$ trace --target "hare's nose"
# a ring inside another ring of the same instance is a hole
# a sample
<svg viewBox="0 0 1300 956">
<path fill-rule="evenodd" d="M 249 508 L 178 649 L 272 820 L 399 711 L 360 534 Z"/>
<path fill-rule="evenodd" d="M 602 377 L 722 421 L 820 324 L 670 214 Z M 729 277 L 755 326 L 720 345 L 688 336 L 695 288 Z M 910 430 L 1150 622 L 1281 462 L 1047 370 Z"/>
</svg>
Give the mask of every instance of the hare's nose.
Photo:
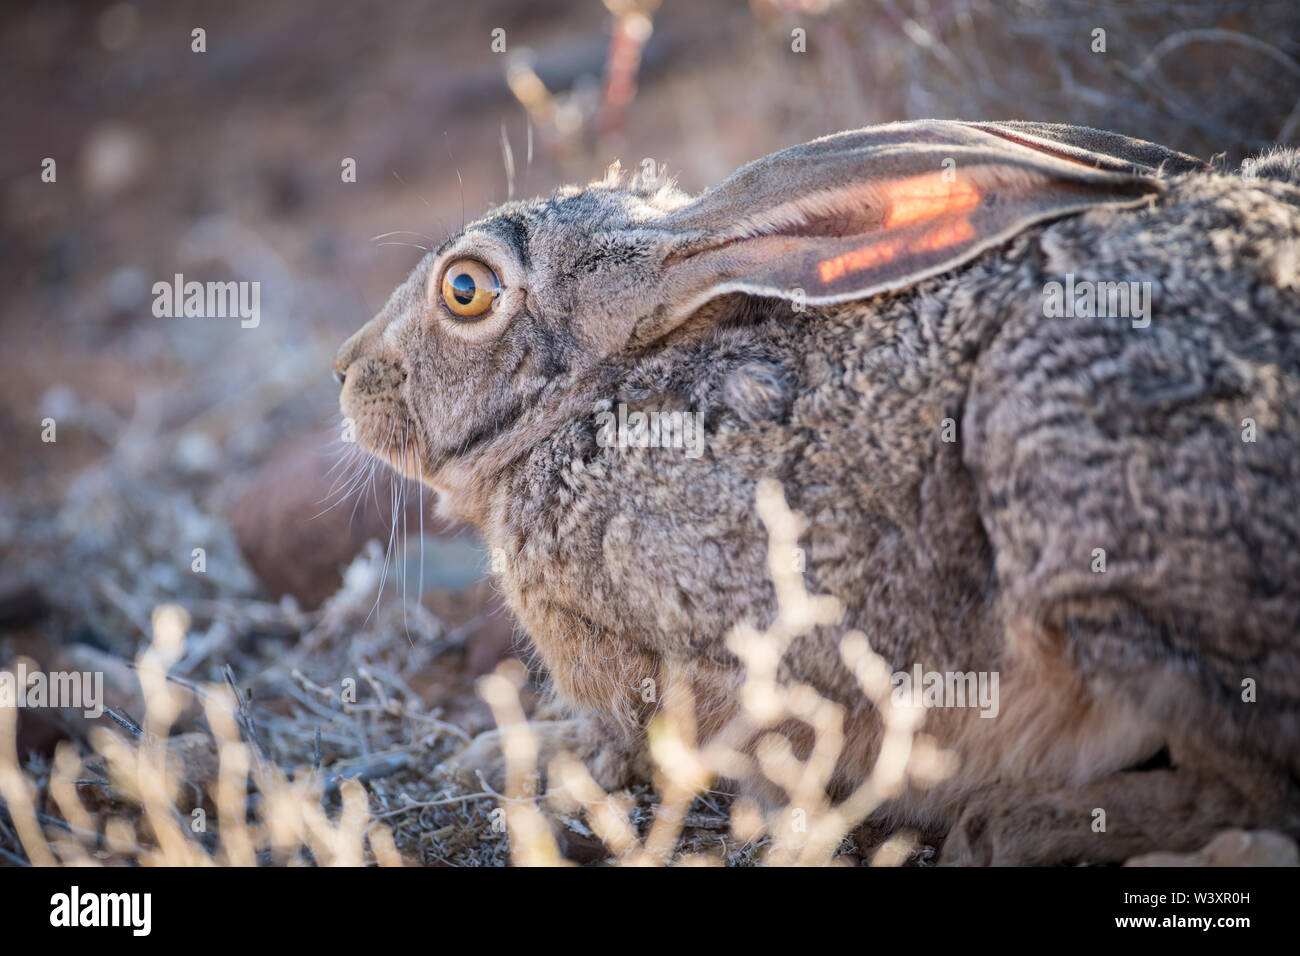
<svg viewBox="0 0 1300 956">
<path fill-rule="evenodd" d="M 333 363 L 333 374 L 336 381 L 342 386 L 346 380 L 348 371 L 351 365 L 360 357 L 362 340 L 360 331 L 345 341 L 336 354 Z"/>
<path fill-rule="evenodd" d="M 336 381 L 342 384 L 346 381 L 350 367 L 360 360 L 380 358 L 387 355 L 387 351 L 381 347 L 381 340 L 385 329 L 391 320 L 388 315 L 382 314 L 372 319 L 342 343 L 334 358 L 333 370 Z"/>
</svg>

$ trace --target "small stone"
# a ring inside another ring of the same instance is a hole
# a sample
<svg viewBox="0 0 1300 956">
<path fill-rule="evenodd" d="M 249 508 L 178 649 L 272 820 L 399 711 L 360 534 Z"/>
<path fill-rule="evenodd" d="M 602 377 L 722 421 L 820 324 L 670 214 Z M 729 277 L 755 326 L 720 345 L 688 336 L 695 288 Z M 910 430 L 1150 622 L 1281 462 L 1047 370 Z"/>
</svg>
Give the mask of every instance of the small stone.
<svg viewBox="0 0 1300 956">
<path fill-rule="evenodd" d="M 1300 866 L 1300 850 L 1295 842 L 1281 833 L 1266 830 L 1250 831 L 1235 829 L 1221 832 L 1201 850 L 1191 853 L 1155 852 L 1132 858 L 1123 865 L 1129 867 L 1189 867 Z"/>
</svg>

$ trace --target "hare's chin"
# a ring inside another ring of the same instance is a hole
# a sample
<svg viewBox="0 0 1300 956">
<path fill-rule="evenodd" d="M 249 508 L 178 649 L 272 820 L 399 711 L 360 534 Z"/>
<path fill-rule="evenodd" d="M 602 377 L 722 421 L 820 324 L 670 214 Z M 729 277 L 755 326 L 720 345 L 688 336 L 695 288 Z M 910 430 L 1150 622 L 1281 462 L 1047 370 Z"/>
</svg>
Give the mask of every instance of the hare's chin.
<svg viewBox="0 0 1300 956">
<path fill-rule="evenodd" d="M 414 441 L 407 445 L 404 455 L 401 445 L 386 445 L 362 437 L 359 443 L 363 451 L 383 464 L 400 477 L 414 481 L 420 481 L 425 475 L 426 469 L 422 468 L 420 449 Z"/>
<path fill-rule="evenodd" d="M 371 452 L 401 477 L 413 481 L 421 481 L 423 472 L 418 449 L 408 446 L 403 457 L 401 449 L 391 449 Z"/>
</svg>

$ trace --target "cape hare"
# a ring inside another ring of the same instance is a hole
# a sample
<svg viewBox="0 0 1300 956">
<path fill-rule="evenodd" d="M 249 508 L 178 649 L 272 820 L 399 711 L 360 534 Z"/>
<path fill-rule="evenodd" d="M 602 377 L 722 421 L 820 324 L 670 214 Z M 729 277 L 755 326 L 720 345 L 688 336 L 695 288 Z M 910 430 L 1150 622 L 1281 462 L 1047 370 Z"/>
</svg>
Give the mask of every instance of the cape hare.
<svg viewBox="0 0 1300 956">
<path fill-rule="evenodd" d="M 504 558 L 499 584 L 564 700 L 594 717 L 607 742 L 592 757 L 607 777 L 634 766 L 647 709 L 638 690 L 672 658 L 688 662 L 703 736 L 717 731 L 734 709 L 739 666 L 723 639 L 739 621 L 765 626 L 775 612 L 765 529 L 754 508 L 757 482 L 774 477 L 808 524 L 802 538 L 807 589 L 843 601 L 844 620 L 796 641 L 782 667 L 848 710 L 840 783 L 860 781 L 878 750 L 881 723 L 837 653 L 841 633 L 859 628 L 895 670 L 1000 674 L 997 716 L 958 706 L 929 710 L 925 728 L 960 757 L 956 772 L 936 788 L 906 794 L 885 809 L 893 820 L 949 829 L 944 861 L 1018 863 L 1119 860 L 1147 850 L 1195 849 L 1225 826 L 1300 828 L 1300 153 L 1280 150 L 1231 175 L 1159 146 L 1096 130 L 1030 123 L 905 122 L 830 136 L 755 161 L 695 199 L 668 185 L 621 176 L 494 209 L 428 254 L 380 312 L 337 355 L 342 407 L 367 449 L 438 491 L 441 513 L 470 521 Z M 700 414 L 702 442 L 682 448 L 624 447 L 601 438 L 601 412 Z M 1091 828 L 1097 807 L 1109 816 L 1105 834 Z"/>
</svg>

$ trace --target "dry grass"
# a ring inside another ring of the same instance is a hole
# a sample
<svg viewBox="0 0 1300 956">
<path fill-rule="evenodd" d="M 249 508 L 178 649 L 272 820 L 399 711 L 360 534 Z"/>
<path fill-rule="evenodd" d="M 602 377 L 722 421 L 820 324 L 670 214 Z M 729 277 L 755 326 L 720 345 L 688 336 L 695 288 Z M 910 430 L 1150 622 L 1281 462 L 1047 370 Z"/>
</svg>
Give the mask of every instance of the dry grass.
<svg viewBox="0 0 1300 956">
<path fill-rule="evenodd" d="M 874 771 L 846 800 L 833 804 L 826 794 L 843 742 L 843 710 L 807 685 L 777 679 L 778 664 L 792 642 L 815 626 L 836 624 L 842 613 L 838 600 L 809 594 L 788 560 L 804 527 L 772 481 L 759 488 L 758 509 L 770 533 L 770 566 L 780 611 L 767 630 L 737 626 L 727 642 L 746 667 L 739 717 L 704 745 L 698 744 L 683 662 L 670 666 L 668 684 L 648 738 L 656 772 L 652 790 L 605 793 L 575 756 L 562 752 L 550 762 L 547 793 L 536 794 L 539 745 L 519 699 L 524 670 L 513 661 L 480 683 L 501 729 L 506 793 L 445 790 L 431 795 L 388 784 L 404 775 L 427 776 L 453 739 L 465 735 L 434 716 L 410 708 L 398 676 L 353 660 L 372 692 L 364 703 L 342 701 L 286 661 L 301 707 L 288 720 L 261 715 L 235 682 L 197 684 L 169 674 L 185 654 L 189 615 L 177 605 L 160 605 L 151 616 L 152 640 L 134 663 L 146 708 L 140 724 L 119 713 L 119 728 L 95 727 L 86 753 L 64 742 L 51 766 L 21 766 L 15 749 L 15 708 L 0 708 L 0 791 L 8 810 L 6 854 L 40 865 L 401 865 L 403 858 L 496 863 L 504 853 L 518 866 L 566 863 L 555 833 L 592 835 L 612 862 L 629 865 L 760 863 L 768 865 L 815 865 L 841 861 L 846 838 L 862 819 L 910 783 L 921 786 L 942 776 L 947 758 L 918 728 L 924 712 L 892 703 L 888 668 L 860 632 L 845 634 L 840 653 L 884 718 L 885 738 Z M 327 606 L 306 645 L 317 650 L 356 615 L 378 555 L 372 554 L 355 565 L 341 593 Z M 320 762 L 321 737 L 347 741 L 347 729 L 373 731 L 391 724 L 383 750 L 346 751 L 327 770 Z M 717 803 L 716 782 L 760 779 L 779 785 L 789 799 L 764 809 L 748 797 Z M 793 718 L 814 729 L 814 746 L 802 760 L 775 728 Z M 878 849 L 873 863 L 903 863 L 917 850 L 913 835 L 899 834 Z M 198 706 L 205 730 L 172 734 L 181 715 Z M 276 756 L 302 749 L 311 740 L 315 763 L 289 766 Z M 403 741 L 397 729 L 419 726 L 426 736 Z"/>
</svg>

